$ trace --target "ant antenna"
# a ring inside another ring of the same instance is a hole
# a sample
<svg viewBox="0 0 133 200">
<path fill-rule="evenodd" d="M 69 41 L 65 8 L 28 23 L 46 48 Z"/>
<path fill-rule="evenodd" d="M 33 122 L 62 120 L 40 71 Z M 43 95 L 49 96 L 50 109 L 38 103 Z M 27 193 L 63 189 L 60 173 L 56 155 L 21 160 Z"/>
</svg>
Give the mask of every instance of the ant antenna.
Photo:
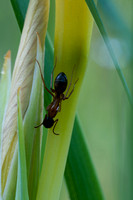
<svg viewBox="0 0 133 200">
<path fill-rule="evenodd" d="M 66 97 L 71 86 L 72 82 L 72 81 L 74 70 L 76 66 L 76 63 L 73 68 L 71 78 L 70 83 L 66 92 L 65 97 Z M 76 82 L 77 82 L 77 81 L 76 80 Z"/>
<path fill-rule="evenodd" d="M 43 84 L 46 90 L 54 97 L 53 93 L 47 88 L 45 82 L 41 71 L 41 67 L 39 61 L 36 59 L 35 59 L 39 67 L 40 72 L 42 81 L 43 81 Z"/>
</svg>

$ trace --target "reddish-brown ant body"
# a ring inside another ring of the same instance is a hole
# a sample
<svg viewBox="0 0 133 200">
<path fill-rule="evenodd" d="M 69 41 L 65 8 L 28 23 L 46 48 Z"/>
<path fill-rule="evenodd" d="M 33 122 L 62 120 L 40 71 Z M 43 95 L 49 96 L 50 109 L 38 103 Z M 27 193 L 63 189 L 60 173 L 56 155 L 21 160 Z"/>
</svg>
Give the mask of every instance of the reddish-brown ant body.
<svg viewBox="0 0 133 200">
<path fill-rule="evenodd" d="M 62 100 L 65 100 L 69 98 L 73 92 L 74 90 L 75 85 L 78 80 L 78 78 L 75 82 L 73 88 L 68 96 L 67 95 L 69 90 L 72 83 L 72 78 L 71 76 L 71 80 L 65 95 L 62 93 L 66 90 L 67 86 L 67 78 L 64 72 L 59 73 L 56 77 L 54 83 L 54 90 L 52 87 L 53 72 L 55 68 L 56 64 L 56 62 L 55 61 L 55 65 L 51 74 L 51 83 L 50 87 L 51 91 L 47 88 L 42 74 L 40 65 L 38 61 L 37 59 L 36 61 L 38 64 L 40 71 L 41 76 L 44 86 L 45 89 L 52 95 L 53 99 L 53 100 L 49 105 L 46 110 L 49 112 L 46 114 L 44 119 L 42 123 L 35 127 L 36 128 L 40 127 L 42 125 L 46 128 L 51 128 L 53 125 L 53 133 L 56 135 L 60 135 L 54 132 L 55 128 L 55 127 L 58 121 L 58 119 L 54 120 L 53 118 L 57 115 L 57 113 L 61 111 L 61 104 Z M 73 76 L 73 73 L 72 74 Z"/>
</svg>

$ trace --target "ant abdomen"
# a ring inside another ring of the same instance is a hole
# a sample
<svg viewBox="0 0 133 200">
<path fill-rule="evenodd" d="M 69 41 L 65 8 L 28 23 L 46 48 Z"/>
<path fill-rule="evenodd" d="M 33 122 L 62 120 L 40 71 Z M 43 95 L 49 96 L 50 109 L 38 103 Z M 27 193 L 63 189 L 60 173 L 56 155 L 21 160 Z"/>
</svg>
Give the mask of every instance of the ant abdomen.
<svg viewBox="0 0 133 200">
<path fill-rule="evenodd" d="M 48 117 L 48 115 L 46 113 L 44 120 L 43 119 L 43 124 L 45 128 L 51 128 L 53 126 L 54 122 L 53 118 Z"/>
<path fill-rule="evenodd" d="M 67 84 L 67 78 L 65 73 L 63 72 L 62 72 L 58 74 L 55 79 L 54 84 L 54 88 L 57 94 L 61 94 L 66 90 Z"/>
</svg>

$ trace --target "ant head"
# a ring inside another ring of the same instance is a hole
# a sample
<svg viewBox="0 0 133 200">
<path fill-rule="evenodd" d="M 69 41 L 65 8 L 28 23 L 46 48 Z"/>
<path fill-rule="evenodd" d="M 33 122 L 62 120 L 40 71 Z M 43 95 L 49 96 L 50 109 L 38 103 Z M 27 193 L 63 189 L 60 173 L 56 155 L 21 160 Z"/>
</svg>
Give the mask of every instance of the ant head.
<svg viewBox="0 0 133 200">
<path fill-rule="evenodd" d="M 55 79 L 54 84 L 55 92 L 56 90 L 57 94 L 61 94 L 66 90 L 67 84 L 67 78 L 65 74 L 66 73 L 60 72 L 62 73 L 59 73 Z"/>
<path fill-rule="evenodd" d="M 46 128 L 51 128 L 53 126 L 54 122 L 53 118 L 48 117 L 48 115 L 46 114 L 44 119 L 43 122 L 43 126 Z"/>
</svg>

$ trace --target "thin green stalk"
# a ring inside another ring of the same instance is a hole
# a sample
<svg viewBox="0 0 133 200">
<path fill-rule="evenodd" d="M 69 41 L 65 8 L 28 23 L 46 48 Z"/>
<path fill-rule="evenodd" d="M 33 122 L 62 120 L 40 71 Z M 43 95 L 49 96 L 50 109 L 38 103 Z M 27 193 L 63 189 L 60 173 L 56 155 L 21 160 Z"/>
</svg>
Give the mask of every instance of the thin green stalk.
<svg viewBox="0 0 133 200">
<path fill-rule="evenodd" d="M 17 96 L 18 102 L 17 100 L 18 104 L 18 178 L 17 182 L 18 180 L 17 187 L 18 185 L 16 193 L 17 197 L 19 197 L 20 200 L 27 200 L 29 199 L 28 192 L 27 176 L 26 161 L 25 147 L 24 136 L 23 126 L 22 115 L 20 100 L 20 89 L 19 87 Z"/>
<path fill-rule="evenodd" d="M 128 85 L 121 69 L 114 52 L 111 44 L 109 38 L 102 21 L 98 11 L 97 10 L 96 6 L 93 0 L 85 0 L 89 8 L 96 23 L 102 36 L 108 50 L 113 62 L 115 67 L 117 71 L 124 88 L 127 95 L 129 101 L 132 107 L 133 107 L 133 99 L 129 89 Z"/>
</svg>

